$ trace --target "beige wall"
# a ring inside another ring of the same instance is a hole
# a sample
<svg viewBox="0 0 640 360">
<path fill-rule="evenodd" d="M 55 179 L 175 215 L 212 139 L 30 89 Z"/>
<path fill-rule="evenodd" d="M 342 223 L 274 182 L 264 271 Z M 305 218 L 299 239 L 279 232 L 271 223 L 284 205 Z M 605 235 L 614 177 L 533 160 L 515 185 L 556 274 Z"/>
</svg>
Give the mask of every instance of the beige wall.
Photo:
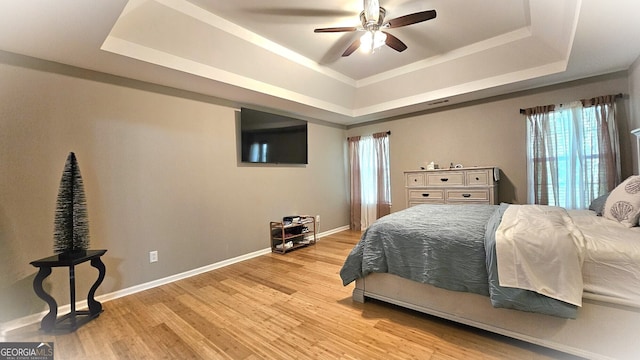
<svg viewBox="0 0 640 360">
<path fill-rule="evenodd" d="M 446 108 L 414 116 L 350 128 L 347 132 L 349 136 L 369 134 L 380 131 L 391 130 L 390 145 L 391 178 L 393 211 L 397 211 L 406 207 L 403 171 L 417 169 L 431 161 L 446 167 L 451 163 L 467 166 L 498 166 L 501 170 L 499 201 L 514 203 L 527 203 L 526 176 L 526 135 L 525 118 L 519 114 L 519 109 L 540 105 L 564 103 L 584 98 L 608 94 L 629 93 L 626 73 L 622 72 L 605 76 L 485 100 Z M 619 125 L 621 134 L 623 177 L 631 175 L 631 154 L 629 136 L 629 107 L 628 95 L 618 102 Z"/>
<path fill-rule="evenodd" d="M 91 249 L 109 249 L 104 258 L 108 274 L 97 294 L 109 293 L 263 249 L 269 246 L 268 222 L 293 214 L 321 214 L 320 230 L 324 231 L 348 225 L 349 217 L 344 145 L 346 133 L 343 128 L 313 122 L 309 124 L 309 165 L 293 167 L 275 166 L 250 166 L 239 164 L 236 137 L 238 111 L 213 99 L 1 52 L 0 66 L 0 323 L 45 310 L 45 303 L 34 295 L 31 284 L 36 271 L 28 262 L 53 254 L 52 232 L 56 197 L 65 160 L 70 150 L 76 153 L 85 184 L 90 224 Z M 46 285 L 60 304 L 68 304 L 68 277 L 64 270 L 56 270 Z M 97 273 L 86 263 L 77 269 L 78 297 L 83 298 Z M 150 250 L 159 251 L 159 262 L 149 264 Z"/>
</svg>

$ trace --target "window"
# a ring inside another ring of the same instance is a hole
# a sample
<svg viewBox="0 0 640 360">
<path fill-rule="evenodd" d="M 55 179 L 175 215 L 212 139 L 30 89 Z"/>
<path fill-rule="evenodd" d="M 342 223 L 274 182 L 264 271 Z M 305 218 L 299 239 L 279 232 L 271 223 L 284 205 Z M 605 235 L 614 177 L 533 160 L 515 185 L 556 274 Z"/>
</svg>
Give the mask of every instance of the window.
<svg viewBox="0 0 640 360">
<path fill-rule="evenodd" d="M 554 106 L 538 112 L 529 113 L 527 117 L 528 141 L 528 203 L 559 206 L 571 209 L 587 208 L 592 200 L 612 189 L 619 181 L 619 163 L 617 133 L 615 126 L 615 108 L 612 103 L 584 106 L 583 102 L 573 102 L 556 110 Z"/>
<path fill-rule="evenodd" d="M 363 205 L 374 206 L 378 204 L 378 194 L 382 192 L 385 199 L 390 199 L 389 178 L 389 170 L 388 166 L 389 162 L 388 145 L 388 136 L 378 140 L 371 137 L 362 137 L 361 142 L 360 151 L 358 155 L 360 159 L 361 200 Z"/>
<path fill-rule="evenodd" d="M 371 136 L 354 137 L 348 138 L 351 170 L 351 216 L 350 227 L 355 230 L 364 230 L 377 219 L 390 213 L 391 200 L 390 191 L 389 148 L 389 133 L 378 133 Z"/>
</svg>

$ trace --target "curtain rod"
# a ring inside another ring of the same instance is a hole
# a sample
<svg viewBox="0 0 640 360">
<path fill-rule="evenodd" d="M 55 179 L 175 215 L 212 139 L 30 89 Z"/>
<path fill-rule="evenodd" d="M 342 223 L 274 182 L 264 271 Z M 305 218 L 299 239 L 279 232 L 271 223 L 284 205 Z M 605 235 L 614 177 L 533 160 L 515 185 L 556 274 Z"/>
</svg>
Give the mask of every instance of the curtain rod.
<svg viewBox="0 0 640 360">
<path fill-rule="evenodd" d="M 615 95 L 615 99 L 621 98 L 625 95 L 621 93 Z M 525 114 L 526 110 L 527 109 L 521 109 L 519 110 L 520 114 Z M 564 104 L 559 104 L 559 106 L 561 106 Z"/>
<path fill-rule="evenodd" d="M 387 133 L 386 131 L 387 135 L 391 135 L 391 131 L 387 131 Z M 347 137 L 348 140 L 350 137 Z"/>
</svg>

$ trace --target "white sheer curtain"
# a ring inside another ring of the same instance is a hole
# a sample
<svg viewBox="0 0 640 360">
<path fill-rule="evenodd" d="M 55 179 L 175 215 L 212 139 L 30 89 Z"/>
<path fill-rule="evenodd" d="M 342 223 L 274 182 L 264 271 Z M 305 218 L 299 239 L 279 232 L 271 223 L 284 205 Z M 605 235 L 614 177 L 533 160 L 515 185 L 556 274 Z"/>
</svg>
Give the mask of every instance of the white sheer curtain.
<svg viewBox="0 0 640 360">
<path fill-rule="evenodd" d="M 371 136 L 354 137 L 349 139 L 351 170 L 351 228 L 355 230 L 364 230 L 376 220 L 381 217 L 390 213 L 391 200 L 390 191 L 389 152 L 389 133 L 378 133 Z"/>
<path fill-rule="evenodd" d="M 361 140 L 360 153 L 357 155 L 360 157 L 361 197 L 361 228 L 366 229 L 376 218 L 377 207 L 376 204 L 378 190 L 376 181 L 377 175 L 376 166 L 377 162 L 375 148 L 375 142 L 373 137 L 363 137 Z"/>
<path fill-rule="evenodd" d="M 618 137 L 615 120 L 615 97 L 609 96 L 573 102 L 569 104 L 558 106 L 539 107 L 526 110 L 528 126 L 528 202 L 532 203 L 565 207 L 569 209 L 577 209 L 586 208 L 593 199 L 611 190 L 620 182 L 620 167 Z"/>
</svg>

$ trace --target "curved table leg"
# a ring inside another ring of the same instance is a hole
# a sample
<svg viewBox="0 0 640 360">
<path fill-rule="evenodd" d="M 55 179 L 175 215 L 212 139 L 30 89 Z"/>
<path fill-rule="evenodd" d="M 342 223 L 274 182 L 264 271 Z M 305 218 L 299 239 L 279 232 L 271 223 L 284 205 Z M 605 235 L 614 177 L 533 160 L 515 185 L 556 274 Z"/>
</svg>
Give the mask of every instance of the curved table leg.
<svg viewBox="0 0 640 360">
<path fill-rule="evenodd" d="M 44 291 L 43 284 L 44 279 L 50 275 L 53 270 L 49 267 L 40 267 L 39 271 L 34 279 L 33 283 L 33 287 L 36 294 L 49 305 L 49 312 L 41 321 L 41 328 L 45 331 L 50 331 L 54 329 L 57 317 L 57 313 L 58 309 L 57 304 L 54 298 Z"/>
<path fill-rule="evenodd" d="M 87 299 L 90 315 L 94 316 L 102 312 L 102 307 L 100 302 L 96 301 L 94 297 L 96 291 L 104 279 L 106 272 L 106 268 L 104 264 L 99 257 L 91 260 L 90 265 L 95 268 L 100 272 L 96 281 L 90 289 Z"/>
</svg>

